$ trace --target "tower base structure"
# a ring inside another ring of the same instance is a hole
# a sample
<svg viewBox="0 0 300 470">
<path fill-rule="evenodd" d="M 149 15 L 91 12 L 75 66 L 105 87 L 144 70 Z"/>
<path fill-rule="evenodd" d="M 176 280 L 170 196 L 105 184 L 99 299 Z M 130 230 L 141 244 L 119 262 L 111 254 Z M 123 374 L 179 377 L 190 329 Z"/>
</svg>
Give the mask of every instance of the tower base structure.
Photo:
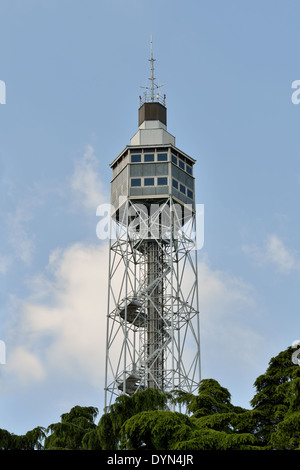
<svg viewBox="0 0 300 470">
<path fill-rule="evenodd" d="M 126 199 L 112 215 L 110 233 L 108 299 L 106 354 L 105 383 L 105 408 L 111 405 L 117 396 L 125 393 L 129 395 L 150 388 L 166 392 L 180 390 L 192 393 L 198 389 L 201 376 L 200 355 L 200 338 L 197 267 L 196 213 L 192 205 L 181 204 L 171 196 L 166 198 L 151 200 Z"/>
</svg>

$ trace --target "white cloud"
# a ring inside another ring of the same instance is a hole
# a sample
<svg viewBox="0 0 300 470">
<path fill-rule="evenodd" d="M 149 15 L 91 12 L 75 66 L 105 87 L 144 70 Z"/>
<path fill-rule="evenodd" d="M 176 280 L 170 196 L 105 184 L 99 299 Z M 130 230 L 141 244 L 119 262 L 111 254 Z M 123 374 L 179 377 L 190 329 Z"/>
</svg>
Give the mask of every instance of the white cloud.
<svg viewBox="0 0 300 470">
<path fill-rule="evenodd" d="M 273 234 L 266 239 L 263 248 L 260 248 L 255 245 L 243 245 L 243 251 L 251 257 L 257 264 L 261 266 L 269 264 L 275 266 L 277 270 L 283 273 L 289 273 L 294 270 L 299 270 L 300 266 L 295 253 L 288 250 L 280 238 L 277 235 Z"/>
<path fill-rule="evenodd" d="M 45 376 L 45 372 L 42 364 L 37 355 L 30 352 L 25 346 L 20 346 L 15 348 L 12 352 L 9 357 L 9 372 L 14 374 L 18 379 L 19 383 L 23 385 L 42 380 Z"/>
<path fill-rule="evenodd" d="M 18 332 L 14 339 L 15 348 L 11 345 L 11 359 L 7 361 L 7 372 L 14 374 L 16 379 L 22 382 L 26 376 L 34 382 L 53 377 L 60 374 L 71 379 L 81 378 L 99 385 L 104 373 L 103 367 L 105 350 L 107 275 L 107 246 L 87 246 L 80 244 L 76 244 L 66 249 L 57 251 L 50 258 L 49 264 L 45 273 L 32 281 L 31 287 L 32 293 L 30 297 L 20 302 L 17 322 Z"/>
<path fill-rule="evenodd" d="M 8 241 L 13 250 L 12 258 L 23 261 L 27 266 L 31 264 L 33 255 L 35 250 L 34 235 L 29 232 L 28 226 L 33 217 L 34 209 L 43 202 L 40 198 L 27 196 L 20 200 L 16 207 L 15 212 L 7 214 L 7 224 L 9 232 L 9 237 Z"/>
<path fill-rule="evenodd" d="M 206 262 L 201 262 L 198 267 L 199 277 L 200 315 L 202 335 L 205 346 L 208 348 L 205 353 L 217 359 L 217 355 L 222 351 L 221 361 L 227 364 L 228 369 L 232 368 L 228 365 L 237 361 L 244 362 L 244 366 L 254 365 L 257 361 L 259 352 L 263 343 L 263 337 L 257 333 L 255 321 L 259 318 L 260 313 L 255 291 L 252 287 L 240 279 L 221 271 L 212 270 Z M 210 363 L 207 357 L 206 362 Z"/>
<path fill-rule="evenodd" d="M 104 186 L 103 186 L 98 169 L 98 161 L 94 153 L 94 150 L 92 146 L 88 145 L 83 157 L 75 161 L 75 168 L 70 180 L 70 186 L 75 196 L 78 205 L 86 209 L 95 211 L 99 204 L 106 202 Z"/>
<path fill-rule="evenodd" d="M 296 260 L 294 256 L 287 249 L 282 242 L 275 234 L 269 237 L 267 242 L 266 259 L 275 264 L 281 271 L 288 272 L 292 270 L 296 267 Z"/>
</svg>

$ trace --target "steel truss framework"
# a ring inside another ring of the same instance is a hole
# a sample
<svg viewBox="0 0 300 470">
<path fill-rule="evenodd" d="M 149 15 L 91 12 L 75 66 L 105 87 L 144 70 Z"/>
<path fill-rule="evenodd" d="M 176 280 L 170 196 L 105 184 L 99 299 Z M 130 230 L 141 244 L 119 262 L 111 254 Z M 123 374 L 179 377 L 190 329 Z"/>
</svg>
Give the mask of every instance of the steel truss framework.
<svg viewBox="0 0 300 470">
<path fill-rule="evenodd" d="M 192 393 L 198 389 L 200 378 L 200 339 L 197 270 L 196 221 L 195 212 L 191 207 L 179 205 L 172 197 L 155 204 L 142 201 L 126 200 L 122 207 L 111 217 L 109 266 L 108 301 L 105 381 L 105 408 L 111 404 L 117 396 L 123 393 L 131 394 L 151 387 L 166 392 L 173 390 L 184 390 Z"/>
</svg>

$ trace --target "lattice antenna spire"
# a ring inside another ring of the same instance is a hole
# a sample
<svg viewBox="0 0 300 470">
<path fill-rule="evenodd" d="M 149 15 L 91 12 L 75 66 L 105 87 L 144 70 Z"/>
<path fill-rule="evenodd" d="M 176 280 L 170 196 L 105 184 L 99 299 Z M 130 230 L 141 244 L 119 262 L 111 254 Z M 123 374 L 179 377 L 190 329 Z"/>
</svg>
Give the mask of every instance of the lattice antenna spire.
<svg viewBox="0 0 300 470">
<path fill-rule="evenodd" d="M 150 101 L 152 102 L 157 101 L 161 102 L 162 100 L 158 92 L 155 96 L 155 90 L 156 90 L 164 86 L 165 85 L 159 85 L 155 82 L 156 78 L 154 76 L 154 62 L 157 60 L 153 58 L 153 47 L 152 34 L 151 36 L 151 55 L 149 61 L 151 64 L 151 75 L 149 79 L 151 83 L 150 87 L 144 86 L 146 87 L 140 87 L 145 89 L 144 98 L 144 102 L 149 102 L 148 98 L 147 91 L 150 91 Z M 163 104 L 165 105 L 165 94 L 163 97 Z M 139 100 L 142 100 L 141 96 Z"/>
<path fill-rule="evenodd" d="M 153 51 L 152 34 L 151 36 L 151 57 L 149 60 L 151 63 L 151 79 L 150 77 L 151 83 L 151 100 L 153 103 L 154 99 L 154 88 L 158 86 L 155 84 L 154 69 L 154 64 L 155 60 L 153 57 Z"/>
</svg>

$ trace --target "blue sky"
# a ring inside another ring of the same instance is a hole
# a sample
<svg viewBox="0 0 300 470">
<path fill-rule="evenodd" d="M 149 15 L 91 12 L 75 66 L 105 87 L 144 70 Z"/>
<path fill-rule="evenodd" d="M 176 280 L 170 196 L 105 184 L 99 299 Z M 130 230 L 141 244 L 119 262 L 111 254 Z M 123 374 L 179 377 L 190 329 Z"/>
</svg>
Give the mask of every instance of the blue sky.
<svg viewBox="0 0 300 470">
<path fill-rule="evenodd" d="M 204 1 L 80 0 L 1 0 L 0 79 L 6 83 L 6 104 L 0 106 L 0 338 L 6 344 L 6 363 L 0 365 L 0 427 L 15 433 L 23 433 L 38 425 L 46 426 L 60 419 L 60 415 L 78 404 L 98 407 L 101 415 L 103 403 L 106 303 L 107 245 L 96 237 L 96 207 L 103 202 L 109 202 L 110 163 L 123 149 L 137 130 L 137 113 L 141 91 L 149 76 L 150 38 L 152 34 L 156 77 L 167 95 L 168 131 L 176 137 L 176 145 L 196 160 L 196 201 L 205 205 L 205 244 L 199 255 L 199 285 L 201 316 L 201 349 L 203 378 L 213 377 L 229 390 L 234 404 L 249 407 L 255 378 L 266 370 L 269 359 L 299 339 L 300 224 L 299 219 L 300 175 L 300 106 L 292 103 L 292 82 L 300 78 L 299 39 L 299 1 L 216 0 Z"/>
</svg>

